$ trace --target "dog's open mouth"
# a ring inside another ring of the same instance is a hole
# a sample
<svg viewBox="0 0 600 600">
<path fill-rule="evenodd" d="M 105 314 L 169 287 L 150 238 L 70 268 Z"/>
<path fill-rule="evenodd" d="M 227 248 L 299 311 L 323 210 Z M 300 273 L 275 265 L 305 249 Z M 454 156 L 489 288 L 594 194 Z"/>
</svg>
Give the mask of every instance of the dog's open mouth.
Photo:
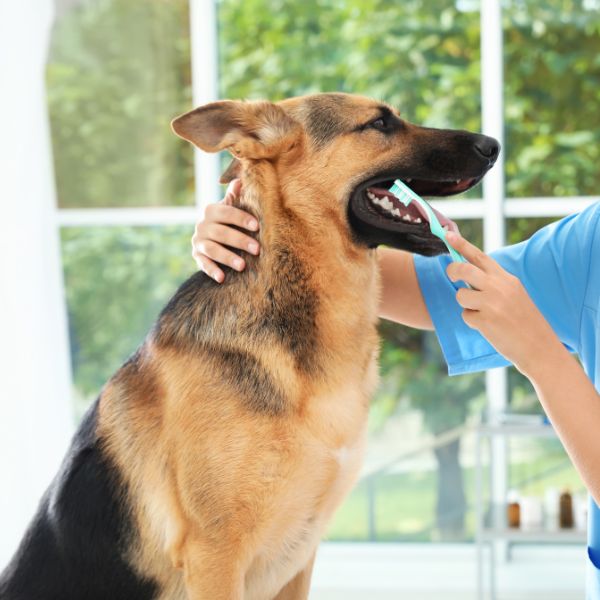
<svg viewBox="0 0 600 600">
<path fill-rule="evenodd" d="M 381 213 L 384 217 L 394 220 L 419 225 L 424 224 L 428 224 L 429 220 L 426 211 L 417 203 L 411 203 L 407 206 L 398 200 L 392 193 L 387 190 L 382 188 L 373 187 L 366 190 L 367 197 L 376 210 Z M 458 231 L 457 225 L 451 220 L 434 208 L 432 207 L 442 226 L 449 231 Z"/>
<path fill-rule="evenodd" d="M 413 202 L 406 206 L 388 190 L 393 185 L 393 179 L 379 177 L 359 185 L 352 193 L 349 204 L 349 214 L 350 222 L 359 239 L 372 247 L 383 244 L 427 255 L 439 254 L 447 251 L 443 242 L 431 233 L 427 212 L 417 203 Z M 461 193 L 473 187 L 481 180 L 482 176 L 447 181 L 438 181 L 406 178 L 401 180 L 421 197 L 441 197 Z M 443 228 L 449 231 L 458 231 L 457 224 L 437 210 L 433 209 Z"/>
</svg>

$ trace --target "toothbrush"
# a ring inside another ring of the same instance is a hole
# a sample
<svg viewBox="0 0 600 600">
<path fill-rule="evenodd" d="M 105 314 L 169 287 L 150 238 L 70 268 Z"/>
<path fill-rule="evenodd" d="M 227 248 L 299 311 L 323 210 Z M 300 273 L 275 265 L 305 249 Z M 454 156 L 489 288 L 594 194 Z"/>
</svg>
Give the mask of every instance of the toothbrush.
<svg viewBox="0 0 600 600">
<path fill-rule="evenodd" d="M 416 203 L 426 212 L 429 222 L 431 233 L 436 236 L 444 242 L 452 258 L 456 262 L 467 262 L 465 258 L 448 243 L 446 237 L 446 230 L 443 228 L 431 206 L 422 198 L 400 180 L 396 179 L 389 191 L 401 202 L 406 206 L 414 202 Z"/>
</svg>

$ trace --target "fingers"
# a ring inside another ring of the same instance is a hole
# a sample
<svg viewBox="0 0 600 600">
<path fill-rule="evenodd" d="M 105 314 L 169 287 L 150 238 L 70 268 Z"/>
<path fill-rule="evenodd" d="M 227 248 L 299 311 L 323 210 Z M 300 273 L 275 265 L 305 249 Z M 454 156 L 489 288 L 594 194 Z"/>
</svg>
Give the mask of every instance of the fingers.
<svg viewBox="0 0 600 600">
<path fill-rule="evenodd" d="M 483 294 L 478 291 L 466 288 L 462 288 L 458 290 L 456 295 L 456 299 L 459 305 L 466 309 L 473 311 L 477 311 L 481 310 L 483 303 Z"/>
<path fill-rule="evenodd" d="M 469 262 L 485 271 L 493 270 L 496 265 L 495 261 L 474 245 L 455 232 L 448 232 L 446 238 L 452 247 L 463 255 Z"/>
<path fill-rule="evenodd" d="M 237 178 L 229 184 L 223 202 L 209 205 L 205 208 L 203 220 L 197 224 L 192 239 L 192 254 L 199 268 L 218 282 L 222 282 L 225 277 L 224 271 L 217 265 L 226 265 L 238 271 L 242 271 L 246 265 L 245 260 L 233 252 L 229 248 L 239 249 L 255 255 L 259 255 L 259 243 L 251 237 L 235 228 L 257 231 L 260 227 L 257 219 L 252 215 L 231 205 L 241 192 L 241 181 Z"/>
<path fill-rule="evenodd" d="M 449 279 L 454 282 L 459 281 L 463 281 L 469 284 L 473 288 L 479 290 L 484 289 L 484 283 L 486 275 L 480 268 L 470 263 L 462 263 L 454 262 L 449 264 L 446 270 Z"/>
<path fill-rule="evenodd" d="M 194 244 L 193 251 L 193 255 L 204 256 L 217 263 L 226 265 L 237 271 L 242 271 L 245 267 L 245 261 L 239 256 L 226 248 L 219 243 L 210 239 L 202 239 Z"/>
<path fill-rule="evenodd" d="M 255 239 L 243 233 L 236 229 L 218 223 L 207 226 L 203 238 L 198 238 L 199 245 L 204 241 L 212 241 L 221 245 L 225 245 L 248 252 L 255 255 L 259 254 L 259 244 Z"/>
<path fill-rule="evenodd" d="M 223 204 L 231 205 L 235 199 L 239 197 L 241 190 L 241 179 L 233 179 L 229 184 L 227 188 L 225 196 L 223 200 Z"/>
<path fill-rule="evenodd" d="M 214 262 L 204 255 L 203 255 L 195 251 L 193 253 L 193 257 L 199 269 L 211 277 L 219 283 L 223 282 L 225 277 L 223 272 Z"/>
<path fill-rule="evenodd" d="M 481 316 L 479 311 L 469 309 L 465 309 L 462 314 L 462 317 L 465 323 L 472 329 L 480 329 L 480 320 Z"/>
<path fill-rule="evenodd" d="M 257 231 L 259 227 L 257 220 L 250 214 L 236 207 L 221 203 L 207 205 L 204 217 L 204 223 L 219 223 L 227 225 L 234 225 L 252 231 Z"/>
</svg>

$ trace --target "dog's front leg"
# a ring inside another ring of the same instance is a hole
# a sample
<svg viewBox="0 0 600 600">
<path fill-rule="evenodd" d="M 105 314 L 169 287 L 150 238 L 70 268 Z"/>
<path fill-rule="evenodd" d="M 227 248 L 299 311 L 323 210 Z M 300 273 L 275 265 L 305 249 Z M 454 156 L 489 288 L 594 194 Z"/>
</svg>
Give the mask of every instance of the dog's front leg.
<svg viewBox="0 0 600 600">
<path fill-rule="evenodd" d="M 316 554 L 315 553 L 304 568 L 291 580 L 286 585 L 273 600 L 305 600 L 308 598 L 314 562 Z"/>
<path fill-rule="evenodd" d="M 236 556 L 217 547 L 210 547 L 206 542 L 198 543 L 188 541 L 183 551 L 183 562 L 184 578 L 188 600 L 244 600 L 244 570 Z"/>
</svg>

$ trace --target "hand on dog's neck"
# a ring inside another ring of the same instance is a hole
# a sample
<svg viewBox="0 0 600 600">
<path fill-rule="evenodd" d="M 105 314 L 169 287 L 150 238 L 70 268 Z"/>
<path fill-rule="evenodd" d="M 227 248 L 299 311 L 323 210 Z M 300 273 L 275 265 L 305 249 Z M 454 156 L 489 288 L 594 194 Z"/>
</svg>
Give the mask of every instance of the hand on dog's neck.
<svg viewBox="0 0 600 600">
<path fill-rule="evenodd" d="M 242 180 L 240 196 L 234 199 L 233 205 L 253 215 L 259 221 L 259 230 L 255 233 L 243 229 L 243 233 L 257 239 L 261 248 L 260 256 L 244 255 L 249 270 L 261 272 L 267 274 L 271 267 L 270 258 L 285 248 L 292 249 L 295 254 L 303 255 L 307 265 L 319 265 L 324 273 L 336 272 L 340 277 L 346 270 L 353 273 L 353 269 L 346 269 L 349 262 L 367 260 L 367 253 L 364 248 L 355 246 L 349 238 L 334 233 L 347 225 L 341 222 L 333 223 L 334 214 L 323 202 L 313 201 L 312 195 L 322 197 L 322 193 L 318 190 L 311 192 L 304 186 L 299 189 L 291 188 L 280 181 L 276 166 L 268 161 L 241 161 L 235 160 L 226 173 L 231 171 L 235 163 L 234 175 Z M 302 208 L 294 206 L 300 201 L 302 195 L 307 196 L 304 200 Z M 324 223 L 332 227 L 324 234 Z M 340 256 L 344 256 L 347 261 L 339 261 Z M 315 260 L 315 255 L 320 256 L 319 260 Z M 308 201 L 310 208 L 305 205 Z"/>
</svg>

